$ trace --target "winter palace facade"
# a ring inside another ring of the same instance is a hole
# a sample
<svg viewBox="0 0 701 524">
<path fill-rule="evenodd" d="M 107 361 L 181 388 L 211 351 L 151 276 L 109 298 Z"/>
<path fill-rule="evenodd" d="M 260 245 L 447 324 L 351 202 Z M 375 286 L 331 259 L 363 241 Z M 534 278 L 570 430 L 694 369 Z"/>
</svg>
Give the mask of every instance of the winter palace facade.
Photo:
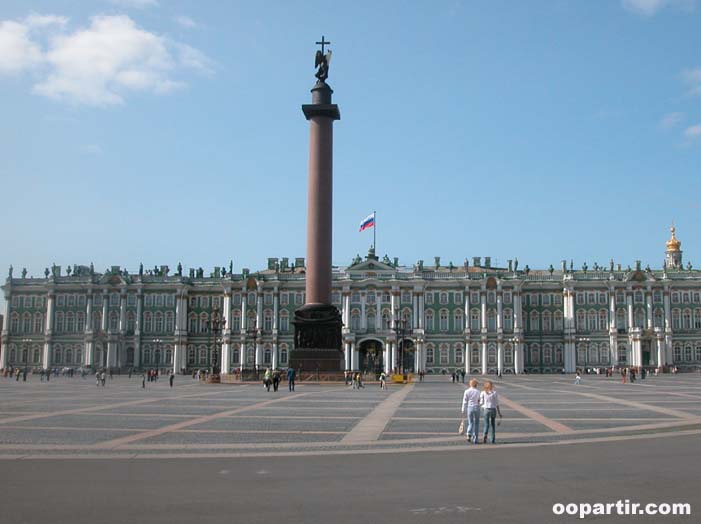
<svg viewBox="0 0 701 524">
<path fill-rule="evenodd" d="M 403 366 L 406 370 L 433 372 L 462 369 L 469 373 L 556 373 L 590 367 L 622 366 L 677 367 L 682 370 L 701 368 L 701 272 L 682 265 L 681 244 L 672 230 L 662 270 L 636 267 L 566 267 L 532 270 L 510 260 L 506 268 L 492 267 L 490 258 L 474 258 L 460 266 L 442 265 L 438 256 L 432 266 L 401 267 L 385 256 L 381 261 L 371 250 L 365 258 L 356 257 L 350 266 L 334 268 L 332 300 L 342 313 L 345 369 L 375 371 Z M 236 274 L 219 267 L 207 276 L 202 269 L 171 273 L 166 266 L 132 274 L 116 266 L 102 273 L 85 266 L 46 269 L 44 278 L 11 275 L 2 288 L 6 299 L 0 366 L 159 368 L 181 372 L 218 365 L 225 374 L 244 368 L 286 367 L 293 347 L 293 311 L 304 303 L 304 259 L 270 259 L 266 270 Z M 221 330 L 210 330 L 214 316 L 226 320 Z"/>
</svg>

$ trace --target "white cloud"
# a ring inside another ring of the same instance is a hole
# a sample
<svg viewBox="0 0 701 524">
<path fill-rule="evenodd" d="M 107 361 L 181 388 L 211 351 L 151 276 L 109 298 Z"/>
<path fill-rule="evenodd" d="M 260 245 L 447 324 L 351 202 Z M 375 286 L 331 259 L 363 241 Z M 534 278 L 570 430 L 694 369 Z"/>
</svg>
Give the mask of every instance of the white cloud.
<svg viewBox="0 0 701 524">
<path fill-rule="evenodd" d="M 685 84 L 689 86 L 688 94 L 693 95 L 701 95 L 701 67 L 692 69 L 686 70 L 682 72 L 682 79 Z"/>
<path fill-rule="evenodd" d="M 670 129 L 674 127 L 681 122 L 684 118 L 684 113 L 679 112 L 675 112 L 664 115 L 660 121 L 660 126 L 666 129 Z"/>
<path fill-rule="evenodd" d="M 11 21 L 2 21 L 0 24 L 0 74 L 17 74 L 33 68 L 39 65 L 42 61 L 42 55 L 40 47 L 32 41 L 29 34 L 30 28 L 26 25 L 19 22 Z"/>
<path fill-rule="evenodd" d="M 158 6 L 159 4 L 158 0 L 109 0 L 110 3 L 121 7 L 141 9 Z"/>
<path fill-rule="evenodd" d="M 67 18 L 54 16 L 31 15 L 22 22 L 8 21 L 0 22 L 0 73 L 17 73 L 32 69 L 37 72 L 38 80 L 33 87 L 34 93 L 55 99 L 96 106 L 124 103 L 124 97 L 131 92 L 169 93 L 186 85 L 177 75 L 185 70 L 194 70 L 200 73 L 211 73 L 213 69 L 212 61 L 198 50 L 189 46 L 139 28 L 131 18 L 125 15 L 113 16 L 98 16 L 91 18 L 89 26 L 72 31 L 66 31 Z M 42 38 L 48 42 L 42 51 L 40 43 Z"/>
<path fill-rule="evenodd" d="M 685 143 L 688 145 L 695 144 L 701 144 L 701 124 L 696 124 L 685 129 L 683 134 L 685 139 Z"/>
<path fill-rule="evenodd" d="M 192 18 L 183 15 L 179 15 L 175 17 L 174 16 L 174 20 L 177 24 L 186 29 L 192 29 L 198 27 L 198 24 Z"/>
<path fill-rule="evenodd" d="M 643 16 L 652 16 L 664 8 L 669 7 L 673 7 L 685 11 L 693 11 L 697 0 L 621 0 L 623 7 L 630 11 Z"/>
</svg>

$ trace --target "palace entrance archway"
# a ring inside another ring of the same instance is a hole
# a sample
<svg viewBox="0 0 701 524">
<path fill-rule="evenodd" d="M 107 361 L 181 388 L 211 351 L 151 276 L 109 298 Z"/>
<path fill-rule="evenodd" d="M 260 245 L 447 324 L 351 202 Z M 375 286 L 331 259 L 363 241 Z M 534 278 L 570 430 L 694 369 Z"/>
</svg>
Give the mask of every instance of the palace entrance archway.
<svg viewBox="0 0 701 524">
<path fill-rule="evenodd" d="M 401 354 L 400 358 L 403 365 L 403 372 L 406 374 L 415 372 L 415 365 L 416 361 L 415 354 L 415 346 L 413 341 L 409 339 L 405 339 L 400 342 L 399 346 Z"/>
<path fill-rule="evenodd" d="M 358 353 L 359 369 L 362 372 L 376 373 L 377 374 L 381 373 L 384 368 L 384 346 L 379 340 L 372 339 L 362 341 L 359 345 Z"/>
</svg>

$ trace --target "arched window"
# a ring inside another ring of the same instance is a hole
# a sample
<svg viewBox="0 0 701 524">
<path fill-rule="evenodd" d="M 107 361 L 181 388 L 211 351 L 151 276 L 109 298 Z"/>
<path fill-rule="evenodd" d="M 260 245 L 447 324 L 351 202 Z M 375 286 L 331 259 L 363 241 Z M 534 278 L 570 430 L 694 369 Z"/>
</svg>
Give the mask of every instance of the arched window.
<svg viewBox="0 0 701 524">
<path fill-rule="evenodd" d="M 376 318 L 375 311 L 370 309 L 367 313 L 367 329 L 370 331 L 374 331 L 376 327 Z"/>
<path fill-rule="evenodd" d="M 161 361 L 162 352 L 160 348 L 161 347 L 156 347 L 155 351 L 154 352 L 154 356 L 153 363 L 157 366 L 161 364 L 162 360 Z"/>
<path fill-rule="evenodd" d="M 635 326 L 638 328 L 643 329 L 645 328 L 645 324 L 646 316 L 645 311 L 643 308 L 639 308 L 635 310 L 634 317 Z"/>
<path fill-rule="evenodd" d="M 425 327 L 426 331 L 433 331 L 434 326 L 433 323 L 434 318 L 433 311 L 431 310 L 426 310 L 425 315 Z"/>
<path fill-rule="evenodd" d="M 576 364 L 581 366 L 586 364 L 587 349 L 585 344 L 583 343 L 582 343 L 577 346 L 576 357 Z"/>
<path fill-rule="evenodd" d="M 513 330 L 513 311 L 508 308 L 503 310 L 503 317 L 504 315 L 503 324 L 504 330 L 508 332 Z"/>
<path fill-rule="evenodd" d="M 497 363 L 497 349 L 495 344 L 493 343 L 489 343 L 487 349 L 487 361 L 489 365 L 496 365 Z"/>
<path fill-rule="evenodd" d="M 358 310 L 353 310 L 351 313 L 351 330 L 354 331 L 359 331 L 360 329 L 360 314 Z"/>
<path fill-rule="evenodd" d="M 594 310 L 590 310 L 587 315 L 587 327 L 588 331 L 596 331 L 597 327 L 597 314 Z"/>
<path fill-rule="evenodd" d="M 691 320 L 692 316 L 691 314 L 691 310 L 687 309 L 686 308 L 683 312 L 682 317 L 682 321 L 683 321 L 682 325 L 684 330 L 690 330 L 691 328 Z"/>
<path fill-rule="evenodd" d="M 153 318 L 151 313 L 149 312 L 145 312 L 144 315 L 144 331 L 145 333 L 149 333 L 153 332 Z"/>
<path fill-rule="evenodd" d="M 202 333 L 207 333 L 208 331 L 208 323 L 209 317 L 207 313 L 201 313 L 199 319 L 199 332 Z"/>
<path fill-rule="evenodd" d="M 199 364 L 202 365 L 207 365 L 208 363 L 208 359 L 207 350 L 206 346 L 202 345 L 200 346 L 199 347 Z"/>
<path fill-rule="evenodd" d="M 271 310 L 266 309 L 263 313 L 263 329 L 266 331 L 272 331 L 273 327 L 273 315 Z"/>
<path fill-rule="evenodd" d="M 193 334 L 198 332 L 198 318 L 196 314 L 192 312 L 189 316 L 189 320 L 188 321 L 189 325 L 188 327 L 188 331 Z"/>
<path fill-rule="evenodd" d="M 684 353 L 684 360 L 689 363 L 692 359 L 693 350 L 692 345 L 688 344 L 685 346 Z"/>
<path fill-rule="evenodd" d="M 664 313 L 662 308 L 656 308 L 653 313 L 654 327 L 660 328 L 664 328 Z"/>
<path fill-rule="evenodd" d="M 11 346 L 10 348 L 9 361 L 11 363 L 15 363 L 16 361 L 16 348 L 15 348 Z"/>
<path fill-rule="evenodd" d="M 427 364 L 434 364 L 434 348 L 431 346 L 427 345 L 426 350 L 426 360 Z"/>
<path fill-rule="evenodd" d="M 681 319 L 680 310 L 678 309 L 673 309 L 672 312 L 672 326 L 674 330 L 678 330 L 681 329 Z"/>
<path fill-rule="evenodd" d="M 539 344 L 531 344 L 529 352 L 531 365 L 532 365 L 536 366 L 540 364 L 540 349 Z"/>
<path fill-rule="evenodd" d="M 445 332 L 449 331 L 448 330 L 448 310 L 444 309 L 441 309 L 439 313 L 439 323 L 440 331 Z"/>
<path fill-rule="evenodd" d="M 36 345 L 33 351 L 33 363 L 35 364 L 39 364 L 41 359 L 41 352 L 39 347 L 37 346 Z"/>
<path fill-rule="evenodd" d="M 480 331 L 480 314 L 479 310 L 475 308 L 471 310 L 470 317 L 470 328 L 471 330 L 476 332 Z"/>
<path fill-rule="evenodd" d="M 608 343 L 605 342 L 600 344 L 599 349 L 599 362 L 602 364 L 608 364 L 609 362 L 609 347 Z"/>
<path fill-rule="evenodd" d="M 237 344 L 233 349 L 231 355 L 231 363 L 234 364 L 241 364 L 240 360 L 240 356 L 241 352 L 240 353 L 240 348 Z"/>
<path fill-rule="evenodd" d="M 617 350 L 618 365 L 625 364 L 627 361 L 627 349 L 626 345 L 622 344 L 619 344 Z"/>
<path fill-rule="evenodd" d="M 168 311 L 167 313 L 166 311 L 165 322 L 165 331 L 168 333 L 173 333 L 175 329 L 174 314 L 172 311 Z"/>
<path fill-rule="evenodd" d="M 60 312 L 56 314 L 56 332 L 59 333 L 63 333 L 65 330 L 65 318 L 63 313 L 61 312 Z"/>
<path fill-rule="evenodd" d="M 97 330 L 103 329 L 102 328 L 102 316 L 100 311 L 95 311 L 93 312 L 92 321 L 92 329 Z"/>
<path fill-rule="evenodd" d="M 590 343 L 588 349 L 588 361 L 586 361 L 590 364 L 594 364 L 598 362 L 598 352 L 597 345 L 594 343 Z"/>
<path fill-rule="evenodd" d="M 695 351 L 695 359 L 697 362 L 701 362 L 701 342 L 697 342 L 696 344 Z"/>
<path fill-rule="evenodd" d="M 598 330 L 601 331 L 606 331 L 608 328 L 608 314 L 606 309 L 601 309 L 599 312 L 599 321 Z"/>
<path fill-rule="evenodd" d="M 236 333 L 240 332 L 241 328 L 241 311 L 237 309 L 232 312 L 232 322 L 231 327 L 232 333 Z M 280 314 L 282 318 L 283 313 L 287 312 L 283 310 Z"/>
<path fill-rule="evenodd" d="M 264 360 L 264 364 L 269 365 L 271 364 L 272 360 L 272 352 L 269 346 L 264 349 L 264 356 L 263 354 Z"/>
<path fill-rule="evenodd" d="M 287 364 L 288 360 L 288 353 L 287 346 L 281 346 L 280 353 L 280 363 L 283 364 Z"/>
<path fill-rule="evenodd" d="M 509 366 L 513 365 L 513 347 L 511 343 L 508 343 L 504 344 L 504 365 Z"/>
<path fill-rule="evenodd" d="M 154 316 L 155 318 L 155 332 L 160 334 L 163 333 L 164 323 L 163 314 L 160 312 L 156 312 Z"/>
<path fill-rule="evenodd" d="M 36 333 L 42 333 L 43 331 L 43 317 L 41 313 L 36 313 L 34 316 L 34 325 L 33 332 Z"/>
<path fill-rule="evenodd" d="M 455 347 L 455 364 L 458 365 L 462 365 L 464 362 L 464 355 L 462 346 L 458 343 Z"/>
<path fill-rule="evenodd" d="M 151 362 L 151 351 L 149 348 L 145 348 L 143 352 L 143 360 L 144 364 L 150 364 Z"/>
<path fill-rule="evenodd" d="M 476 343 L 474 344 L 473 344 L 470 350 L 470 354 L 471 364 L 474 365 L 479 365 L 481 358 L 480 348 L 478 344 Z"/>
<path fill-rule="evenodd" d="M 169 347 L 171 346 L 166 346 L 165 351 L 165 363 L 168 364 L 172 364 L 173 362 L 173 350 Z"/>
<path fill-rule="evenodd" d="M 279 320 L 280 324 L 280 331 L 284 333 L 289 332 L 290 328 L 289 323 L 289 313 L 285 310 L 283 310 L 280 314 Z"/>
<path fill-rule="evenodd" d="M 462 311 L 463 310 L 457 309 L 454 312 L 454 331 L 458 332 L 462 332 L 464 329 L 464 323 L 463 321 L 464 317 Z"/>
<path fill-rule="evenodd" d="M 66 349 L 65 358 L 65 362 L 69 364 L 72 363 L 73 356 L 73 352 L 71 347 L 69 347 Z"/>
<path fill-rule="evenodd" d="M 577 331 L 585 331 L 586 329 L 586 316 L 584 311 L 582 310 L 578 310 L 576 316 Z"/>
<path fill-rule="evenodd" d="M 487 312 L 487 323 L 488 331 L 491 332 L 495 332 L 496 330 L 496 310 L 490 308 Z"/>
<path fill-rule="evenodd" d="M 697 329 L 701 329 L 701 309 L 696 308 L 694 311 L 694 328 Z"/>
<path fill-rule="evenodd" d="M 83 312 L 78 312 L 76 315 L 76 331 L 80 333 L 84 331 L 85 329 L 85 316 Z"/>
<path fill-rule="evenodd" d="M 25 333 L 31 333 L 31 329 L 32 323 L 31 315 L 28 313 L 24 313 L 22 321 L 22 332 Z"/>
<path fill-rule="evenodd" d="M 555 363 L 559 365 L 563 365 L 563 349 L 562 344 L 556 344 L 555 347 Z"/>
<path fill-rule="evenodd" d="M 536 332 L 534 331 L 539 331 L 540 328 L 539 323 L 539 313 L 536 311 L 532 311 L 530 314 L 530 322 L 529 326 L 531 331 Z"/>
<path fill-rule="evenodd" d="M 54 347 L 54 355 L 53 362 L 57 363 L 61 363 L 63 362 L 62 357 L 63 357 L 62 350 L 62 346 L 57 344 Z"/>
<path fill-rule="evenodd" d="M 546 365 L 551 365 L 552 363 L 552 348 L 550 344 L 547 343 L 543 345 L 543 364 Z"/>
<path fill-rule="evenodd" d="M 135 316 L 134 312 L 130 311 L 128 311 L 126 316 L 127 322 L 127 331 L 132 334 L 135 330 Z"/>
<path fill-rule="evenodd" d="M 561 311 L 556 311 L 554 314 L 554 327 L 555 331 L 562 331 L 563 329 L 563 315 Z"/>
<path fill-rule="evenodd" d="M 66 314 L 66 332 L 69 333 L 73 333 L 75 329 L 75 320 L 74 315 L 71 311 Z"/>
<path fill-rule="evenodd" d="M 682 349 L 680 344 L 676 343 L 674 346 L 673 353 L 674 362 L 677 363 L 677 362 L 681 362 L 682 358 Z"/>
<path fill-rule="evenodd" d="M 256 312 L 252 310 L 249 310 L 247 314 L 246 321 L 246 328 L 249 329 L 259 329 L 262 327 L 257 325 Z"/>
<path fill-rule="evenodd" d="M 109 318 L 110 322 L 110 323 L 109 327 L 110 331 L 117 331 L 118 329 L 119 320 L 119 316 L 117 312 L 116 311 L 112 311 Z"/>
<path fill-rule="evenodd" d="M 391 322 L 389 312 L 385 309 L 382 313 L 382 329 L 385 330 L 389 330 L 391 325 Z"/>
<path fill-rule="evenodd" d="M 13 335 L 19 333 L 19 317 L 20 316 L 15 313 L 11 314 L 10 331 Z"/>
<path fill-rule="evenodd" d="M 622 330 L 626 329 L 627 325 L 626 311 L 622 308 L 619 308 L 616 312 L 616 323 L 617 329 Z"/>
<path fill-rule="evenodd" d="M 76 350 L 76 362 L 77 364 L 81 364 L 82 362 L 82 350 L 79 346 Z"/>
<path fill-rule="evenodd" d="M 546 332 L 550 332 L 552 329 L 552 317 L 550 312 L 548 311 L 544 311 L 542 315 L 543 327 L 543 331 Z"/>
<path fill-rule="evenodd" d="M 445 344 L 441 344 L 440 349 L 440 364 L 443 365 L 448 365 L 449 361 L 449 353 L 448 346 Z"/>
<path fill-rule="evenodd" d="M 134 348 L 130 347 L 128 349 L 127 347 L 126 357 L 126 361 L 128 366 L 133 366 L 134 364 Z"/>
<path fill-rule="evenodd" d="M 189 366 L 191 366 L 195 365 L 196 361 L 196 351 L 194 346 L 189 344 L 187 352 L 187 361 Z"/>
</svg>

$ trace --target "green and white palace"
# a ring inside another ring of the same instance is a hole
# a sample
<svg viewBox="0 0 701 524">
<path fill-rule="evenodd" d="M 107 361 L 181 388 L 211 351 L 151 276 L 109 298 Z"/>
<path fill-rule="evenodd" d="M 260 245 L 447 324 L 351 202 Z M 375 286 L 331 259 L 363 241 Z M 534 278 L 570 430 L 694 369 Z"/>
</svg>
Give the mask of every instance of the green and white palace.
<svg viewBox="0 0 701 524">
<path fill-rule="evenodd" d="M 365 258 L 356 257 L 348 267 L 334 267 L 332 300 L 342 313 L 345 369 L 355 370 L 404 369 L 410 371 L 442 372 L 463 369 L 469 374 L 573 372 L 577 369 L 614 366 L 678 367 L 680 371 L 701 367 L 701 271 L 683 266 L 681 244 L 672 229 L 662 269 L 642 268 L 638 261 L 632 268 L 616 265 L 573 268 L 572 263 L 541 270 L 519 268 L 518 261 L 508 261 L 508 267 L 493 267 L 489 257 L 476 257 L 460 266 L 442 265 L 438 256 L 431 267 L 420 261 L 413 267 L 402 267 L 385 256 L 381 261 L 371 250 Z M 14 277 L 11 272 L 3 287 L 6 303 L 2 340 L 1 366 L 148 368 L 172 369 L 177 373 L 217 366 L 224 375 L 242 369 L 285 368 L 293 351 L 294 309 L 304 304 L 305 274 L 303 259 L 270 258 L 266 270 L 236 274 L 219 267 L 206 276 L 202 269 L 171 272 L 164 266 L 132 274 L 117 266 L 99 274 L 90 266 L 74 266 L 63 271 L 58 265 L 46 270 L 44 278 Z M 225 320 L 220 330 L 211 330 L 215 317 Z"/>
</svg>

